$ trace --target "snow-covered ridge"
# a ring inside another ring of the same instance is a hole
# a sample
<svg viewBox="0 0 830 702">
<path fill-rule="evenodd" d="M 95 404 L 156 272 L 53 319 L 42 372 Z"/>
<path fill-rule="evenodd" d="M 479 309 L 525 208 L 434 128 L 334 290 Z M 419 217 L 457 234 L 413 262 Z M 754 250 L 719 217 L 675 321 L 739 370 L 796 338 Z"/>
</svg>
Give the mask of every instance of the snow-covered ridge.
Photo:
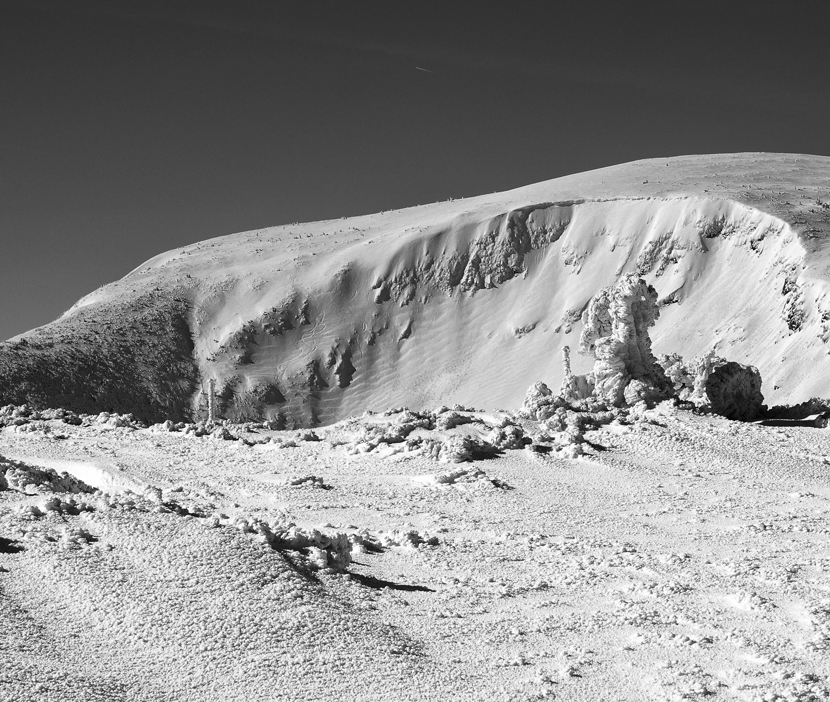
<svg viewBox="0 0 830 702">
<path fill-rule="evenodd" d="M 398 405 L 429 407 L 446 402 L 485 407 L 518 407 L 529 384 L 541 379 L 555 388 L 561 381 L 561 349 L 580 335 L 582 314 L 592 295 L 628 272 L 642 277 L 657 290 L 662 313 L 651 333 L 655 354 L 680 352 L 686 358 L 713 350 L 729 359 L 758 366 L 764 379 L 764 396 L 771 402 L 795 402 L 824 393 L 829 379 L 827 339 L 830 335 L 826 241 L 830 226 L 830 158 L 795 155 L 741 154 L 649 160 L 602 169 L 496 194 L 347 219 L 282 226 L 217 238 L 158 255 L 119 281 L 86 297 L 55 324 L 70 328 L 81 313 L 87 324 L 118 301 L 121 310 L 134 299 L 176 298 L 189 309 L 195 367 L 199 378 L 190 410 L 204 413 L 209 381 L 214 378 L 222 413 L 233 419 L 283 418 L 290 425 L 329 423 L 364 410 Z M 574 372 L 588 371 L 591 359 L 574 357 Z"/>
</svg>

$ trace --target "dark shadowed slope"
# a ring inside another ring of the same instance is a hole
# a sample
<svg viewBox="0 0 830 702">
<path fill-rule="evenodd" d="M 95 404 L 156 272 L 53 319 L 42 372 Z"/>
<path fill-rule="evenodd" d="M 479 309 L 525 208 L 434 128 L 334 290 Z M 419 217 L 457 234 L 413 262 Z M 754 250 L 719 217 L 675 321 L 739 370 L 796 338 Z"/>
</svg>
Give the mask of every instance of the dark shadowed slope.
<svg viewBox="0 0 830 702">
<path fill-rule="evenodd" d="M 190 416 L 190 398 L 197 387 L 198 370 L 193 355 L 193 344 L 189 324 L 189 306 L 185 299 L 144 292 L 133 299 L 118 299 L 109 304 L 80 309 L 73 315 L 32 331 L 17 340 L 0 344 L 0 395 L 4 403 L 29 404 L 39 407 L 65 407 L 78 412 L 95 413 L 103 410 L 130 413 L 145 421 L 182 420 Z"/>
</svg>

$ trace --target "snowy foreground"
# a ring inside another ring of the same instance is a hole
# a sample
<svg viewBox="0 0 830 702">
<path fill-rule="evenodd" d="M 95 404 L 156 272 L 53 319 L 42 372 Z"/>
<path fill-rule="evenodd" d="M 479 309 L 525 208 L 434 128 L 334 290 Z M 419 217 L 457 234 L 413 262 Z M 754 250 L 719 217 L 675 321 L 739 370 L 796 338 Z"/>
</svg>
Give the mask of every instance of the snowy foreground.
<svg viewBox="0 0 830 702">
<path fill-rule="evenodd" d="M 693 414 L 664 403 L 585 433 L 584 456 L 573 458 L 538 434 L 538 422 L 505 420 L 506 414 L 443 409 L 428 416 L 398 410 L 311 430 L 270 431 L 262 425 L 220 427 L 206 436 L 195 426 L 140 428 L 121 417 L 82 418 L 57 412 L 7 418 L 0 447 L 0 700 L 668 700 L 679 699 L 812 700 L 830 697 L 830 488 L 827 483 L 830 432 L 793 422 L 767 426 Z M 464 448 L 502 445 L 491 457 Z"/>
</svg>

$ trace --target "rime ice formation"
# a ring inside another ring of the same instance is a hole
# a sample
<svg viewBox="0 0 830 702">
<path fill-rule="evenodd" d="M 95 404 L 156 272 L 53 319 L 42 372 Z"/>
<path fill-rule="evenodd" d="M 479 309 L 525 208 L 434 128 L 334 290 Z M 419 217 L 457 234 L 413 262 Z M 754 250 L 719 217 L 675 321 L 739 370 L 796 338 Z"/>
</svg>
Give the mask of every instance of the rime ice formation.
<svg viewBox="0 0 830 702">
<path fill-rule="evenodd" d="M 594 397 L 612 406 L 630 405 L 640 401 L 654 402 L 670 397 L 670 387 L 661 368 L 652 354 L 648 329 L 654 325 L 659 315 L 656 290 L 635 274 L 626 274 L 614 285 L 604 288 L 592 298 L 583 317 L 583 329 L 580 339 L 580 352 L 595 357 L 595 364 L 588 383 Z"/>
<path fill-rule="evenodd" d="M 574 375 L 571 367 L 570 354 L 570 347 L 566 344 L 563 348 L 563 379 L 560 391 L 560 396 L 569 402 L 573 402 L 590 397 L 593 391 L 593 373 L 586 376 L 580 376 Z"/>
<path fill-rule="evenodd" d="M 733 154 L 648 160 L 597 170 L 491 195 L 351 218 L 268 228 L 205 241 L 159 255 L 123 278 L 87 296 L 55 322 L 0 345 L 0 403 L 60 406 L 77 413 L 131 413 L 145 423 L 207 421 L 212 397 L 217 418 L 239 422 L 270 421 L 287 428 L 326 424 L 372 409 L 400 406 L 423 408 L 449 403 L 488 408 L 518 406 L 525 388 L 542 376 L 556 389 L 564 381 L 558 354 L 583 332 L 583 314 L 596 292 L 632 275 L 655 290 L 647 305 L 660 307 L 660 317 L 649 330 L 657 354 L 681 350 L 688 359 L 714 348 L 728 348 L 731 360 L 758 366 L 770 401 L 793 403 L 823 394 L 830 381 L 830 280 L 830 158 L 779 154 Z M 638 376 L 641 350 L 596 328 L 595 351 L 601 363 L 598 393 L 609 401 L 628 402 L 660 391 L 659 378 Z M 572 374 L 576 379 L 590 372 L 589 360 L 574 356 Z M 641 303 L 632 298 L 622 304 L 636 310 Z M 618 356 L 619 343 L 632 357 Z M 567 391 L 584 395 L 586 386 Z"/>
<path fill-rule="evenodd" d="M 530 419 L 543 420 L 550 416 L 556 407 L 565 404 L 561 397 L 555 396 L 547 385 L 541 381 L 537 381 L 528 388 L 523 404 L 519 411 L 519 415 Z"/>
<path fill-rule="evenodd" d="M 731 419 L 748 420 L 756 418 L 763 409 L 760 374 L 756 368 L 728 361 L 710 352 L 696 358 L 687 366 L 679 354 L 663 357 L 662 365 L 652 353 L 649 328 L 654 326 L 660 314 L 656 290 L 635 274 L 625 274 L 613 285 L 604 288 L 591 298 L 583 315 L 583 329 L 580 339 L 580 353 L 594 357 L 593 371 L 579 377 L 572 372 L 569 346 L 563 348 L 563 381 L 559 396 L 555 396 L 546 384 L 538 381 L 530 387 L 518 415 L 529 419 L 546 420 L 554 431 L 564 431 L 567 426 L 564 421 L 568 410 L 580 409 L 603 413 L 603 407 L 633 406 L 643 402 L 647 407 L 674 397 Z"/>
</svg>

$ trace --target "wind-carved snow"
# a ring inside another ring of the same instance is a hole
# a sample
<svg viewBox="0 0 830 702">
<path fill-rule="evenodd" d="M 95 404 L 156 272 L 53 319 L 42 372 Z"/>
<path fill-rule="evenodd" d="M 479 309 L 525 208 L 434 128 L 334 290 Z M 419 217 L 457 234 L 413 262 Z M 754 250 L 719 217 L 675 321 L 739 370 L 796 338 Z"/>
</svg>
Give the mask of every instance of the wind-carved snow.
<svg viewBox="0 0 830 702">
<path fill-rule="evenodd" d="M 660 294 L 652 303 L 665 311 L 654 331 L 655 342 L 665 354 L 681 349 L 701 354 L 715 344 L 728 347 L 730 357 L 761 366 L 775 381 L 781 368 L 763 367 L 769 352 L 769 328 L 798 332 L 809 315 L 796 271 L 800 270 L 804 250 L 785 222 L 732 202 L 677 197 L 671 200 L 625 200 L 541 205 L 512 211 L 480 222 L 468 217 L 403 238 L 376 265 L 370 257 L 341 266 L 321 290 L 306 289 L 259 316 L 251 316 L 204 360 L 203 373 L 221 380 L 224 413 L 236 419 L 276 418 L 291 425 L 327 423 L 358 412 L 393 405 L 428 406 L 447 399 L 483 406 L 516 405 L 523 387 L 541 376 L 555 383 L 560 378 L 559 353 L 595 292 L 628 272 L 646 278 Z"/>
<path fill-rule="evenodd" d="M 102 336 L 85 339 L 133 338 L 125 308 L 144 291 L 143 306 L 173 296 L 189 309 L 193 370 L 185 376 L 198 378 L 164 390 L 190 418 L 206 417 L 209 380 L 215 379 L 219 412 L 231 420 L 272 420 L 285 427 L 330 423 L 358 413 L 399 405 L 424 408 L 447 402 L 491 408 L 519 406 L 526 387 L 540 378 L 555 388 L 562 381 L 561 350 L 582 332 L 582 317 L 592 296 L 628 273 L 642 278 L 656 290 L 660 317 L 651 331 L 655 355 L 680 353 L 687 359 L 708 353 L 760 368 L 768 401 L 799 401 L 822 393 L 830 377 L 826 361 L 830 336 L 830 289 L 824 275 L 823 231 L 830 230 L 822 208 L 802 206 L 828 183 L 826 158 L 747 154 L 640 162 L 556 180 L 500 194 L 342 220 L 269 228 L 206 241 L 158 256 L 122 280 L 87 297 L 60 320 L 27 336 L 44 348 L 0 348 L 3 401 L 21 404 L 29 399 L 31 380 L 19 381 L 33 356 L 48 358 L 55 338 L 72 339 L 78 320 L 103 320 Z M 160 401 L 143 399 L 144 387 L 134 400 L 120 387 L 117 392 L 98 392 L 112 405 L 98 409 L 134 413 L 147 421 L 163 421 Z M 187 345 L 171 343 L 147 364 L 160 369 Z M 73 409 L 73 394 L 88 397 L 87 388 L 80 382 L 62 390 L 61 405 Z M 574 357 L 576 375 L 590 370 L 590 359 Z M 776 182 L 777 173 L 804 173 Z M 143 348 L 137 338 L 129 348 Z"/>
</svg>

